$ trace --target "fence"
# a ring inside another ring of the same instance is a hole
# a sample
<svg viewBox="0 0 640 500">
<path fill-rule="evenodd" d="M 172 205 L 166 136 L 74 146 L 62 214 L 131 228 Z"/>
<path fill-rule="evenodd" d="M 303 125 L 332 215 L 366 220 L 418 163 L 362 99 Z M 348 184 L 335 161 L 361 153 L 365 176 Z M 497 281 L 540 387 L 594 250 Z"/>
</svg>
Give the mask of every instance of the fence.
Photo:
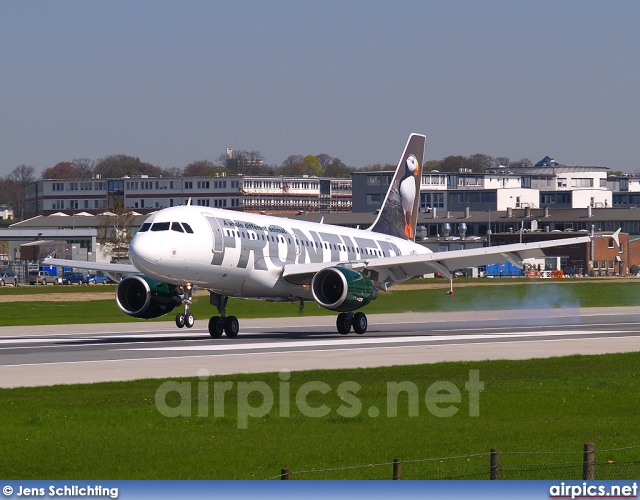
<svg viewBox="0 0 640 500">
<path fill-rule="evenodd" d="M 44 267 L 37 261 L 0 261 L 0 272 L 7 272 L 7 271 L 15 273 L 17 277 L 19 286 L 27 284 L 27 276 L 30 271 L 46 270 L 55 274 L 55 267 L 57 266 Z M 62 275 L 62 267 L 58 272 Z"/>
<path fill-rule="evenodd" d="M 605 449 L 596 451 L 594 443 L 585 443 L 583 450 L 560 452 L 501 452 L 497 449 L 492 449 L 488 452 L 461 456 L 412 460 L 404 460 L 397 458 L 390 462 L 331 468 L 294 471 L 288 468 L 282 469 L 279 475 L 268 478 L 285 480 L 298 479 L 425 479 L 441 480 L 462 479 L 520 480 L 531 479 L 556 480 L 568 479 L 599 480 L 620 480 L 640 477 L 640 445 L 621 448 Z M 615 460 L 616 456 L 622 456 L 623 460 Z M 598 461 L 599 456 L 606 458 Z M 632 459 L 628 460 L 630 454 Z"/>
<path fill-rule="evenodd" d="M 5 261 L 0 263 L 1 272 L 9 271 L 15 273 L 18 279 L 18 284 L 25 284 L 27 280 L 27 273 L 31 270 L 30 265 L 31 263 L 27 261 Z M 36 263 L 36 270 L 39 269 Z"/>
</svg>

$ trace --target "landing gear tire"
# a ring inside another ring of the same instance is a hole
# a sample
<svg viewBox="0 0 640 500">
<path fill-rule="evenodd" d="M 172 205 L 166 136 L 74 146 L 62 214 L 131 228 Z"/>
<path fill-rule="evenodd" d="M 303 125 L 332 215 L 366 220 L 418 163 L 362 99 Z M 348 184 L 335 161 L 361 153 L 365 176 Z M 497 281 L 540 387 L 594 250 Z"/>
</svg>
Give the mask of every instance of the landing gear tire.
<svg viewBox="0 0 640 500">
<path fill-rule="evenodd" d="M 356 334 L 363 334 L 367 331 L 368 322 L 367 318 L 365 314 L 361 312 L 354 314 L 353 321 L 353 328 Z"/>
<path fill-rule="evenodd" d="M 336 324 L 338 332 L 343 335 L 349 334 L 352 326 L 350 315 L 346 313 L 340 313 L 337 318 Z"/>
<path fill-rule="evenodd" d="M 180 313 L 176 315 L 175 322 L 177 327 L 179 328 L 183 328 L 185 325 L 185 315 L 182 313 Z"/>
<path fill-rule="evenodd" d="M 186 313 L 188 314 L 184 315 L 184 326 L 186 326 L 188 328 L 192 328 L 194 325 L 195 321 L 194 316 L 190 313 Z"/>
<path fill-rule="evenodd" d="M 209 333 L 212 338 L 221 338 L 224 330 L 224 324 L 222 318 L 218 316 L 215 316 L 210 318 L 208 327 Z"/>
<path fill-rule="evenodd" d="M 233 316 L 228 316 L 224 322 L 224 330 L 227 337 L 232 338 L 237 337 L 239 330 L 239 323 L 237 317 Z"/>
</svg>

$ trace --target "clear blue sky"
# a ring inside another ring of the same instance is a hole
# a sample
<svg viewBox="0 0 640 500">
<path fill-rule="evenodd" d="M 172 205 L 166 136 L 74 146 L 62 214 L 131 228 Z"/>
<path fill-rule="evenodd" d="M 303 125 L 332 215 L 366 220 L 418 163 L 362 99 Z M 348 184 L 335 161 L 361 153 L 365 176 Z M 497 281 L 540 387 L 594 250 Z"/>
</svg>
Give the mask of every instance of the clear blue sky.
<svg viewBox="0 0 640 500">
<path fill-rule="evenodd" d="M 356 168 L 375 163 L 396 163 L 410 131 L 427 134 L 427 160 L 476 153 L 537 161 L 547 154 L 567 165 L 598 165 L 632 172 L 640 167 L 640 2 L 636 1 L 359 1 L 178 1 L 0 0 L 0 176 L 21 164 L 34 165 L 37 174 L 61 161 L 126 153 L 162 167 L 182 167 L 197 159 L 215 160 L 226 148 L 260 150 L 270 164 L 280 164 L 288 155 L 327 153 Z"/>
</svg>

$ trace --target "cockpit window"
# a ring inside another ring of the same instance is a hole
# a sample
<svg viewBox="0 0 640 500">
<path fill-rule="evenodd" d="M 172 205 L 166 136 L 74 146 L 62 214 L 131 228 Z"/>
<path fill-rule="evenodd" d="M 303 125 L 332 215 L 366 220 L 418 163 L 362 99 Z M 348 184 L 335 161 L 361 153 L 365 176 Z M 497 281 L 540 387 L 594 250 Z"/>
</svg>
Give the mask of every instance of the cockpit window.
<svg viewBox="0 0 640 500">
<path fill-rule="evenodd" d="M 146 222 L 144 223 L 143 223 L 138 232 L 144 232 L 148 231 L 151 226 L 151 223 Z"/>
<path fill-rule="evenodd" d="M 183 221 L 182 225 L 187 233 L 189 233 L 193 234 L 194 232 L 190 226 L 190 225 L 184 222 Z"/>
<path fill-rule="evenodd" d="M 173 222 L 171 225 L 171 230 L 182 233 L 184 231 L 181 225 L 177 222 Z"/>
<path fill-rule="evenodd" d="M 159 222 L 153 224 L 150 229 L 152 232 L 165 231 L 169 230 L 170 224 L 169 222 Z"/>
</svg>

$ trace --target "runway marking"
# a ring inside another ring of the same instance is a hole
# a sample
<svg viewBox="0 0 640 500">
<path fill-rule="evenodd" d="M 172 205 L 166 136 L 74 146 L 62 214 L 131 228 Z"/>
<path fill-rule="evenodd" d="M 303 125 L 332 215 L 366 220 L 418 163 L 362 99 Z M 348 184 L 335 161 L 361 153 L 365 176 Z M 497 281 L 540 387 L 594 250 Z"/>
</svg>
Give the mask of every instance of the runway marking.
<svg viewBox="0 0 640 500">
<path fill-rule="evenodd" d="M 156 332 L 141 331 L 121 332 L 100 332 L 92 333 L 84 332 L 76 334 L 81 336 L 68 336 L 61 337 L 41 336 L 37 335 L 8 337 L 0 338 L 0 345 L 22 344 L 51 343 L 65 342 L 70 343 L 79 342 L 113 340 L 121 340 L 111 344 L 126 343 L 129 339 L 162 338 L 166 336 L 178 336 L 182 333 L 201 334 L 207 339 L 208 330 L 203 328 L 193 328 L 186 330 L 164 330 Z M 300 325 L 285 325 L 283 326 L 254 326 L 243 329 L 242 333 L 249 335 L 256 332 L 278 330 L 301 329 Z M 507 326 L 485 327 L 477 327 L 472 330 L 479 331 L 490 330 L 494 331 L 517 330 L 529 329 L 531 325 L 511 325 Z M 637 322 L 618 322 L 616 323 L 606 323 L 592 324 L 589 326 L 598 327 L 602 326 L 606 327 L 639 326 Z M 405 321 L 407 322 L 377 323 L 373 327 L 381 327 L 402 325 L 425 324 L 414 321 Z M 437 328 L 424 333 L 428 337 L 431 333 L 442 332 L 451 332 L 458 331 L 462 328 Z M 584 323 L 563 324 L 563 328 L 585 327 Z M 333 326 L 324 324 L 305 325 L 305 328 L 315 328 Z M 539 328 L 546 328 L 553 329 L 558 325 L 535 325 Z M 193 339 L 172 338 L 167 341 L 193 341 Z M 103 344 L 90 344 L 94 346 Z"/>
<path fill-rule="evenodd" d="M 289 348 L 323 346 L 329 346 L 338 343 L 342 345 L 365 344 L 436 342 L 446 340 L 465 340 L 520 337 L 575 335 L 592 335 L 618 333 L 626 333 L 622 330 L 598 330 L 594 331 L 576 330 L 543 330 L 527 332 L 515 332 L 531 326 L 506 326 L 504 327 L 481 327 L 473 329 L 478 332 L 489 330 L 496 332 L 490 334 L 434 335 L 430 332 L 409 336 L 369 337 L 340 337 L 324 340 L 289 341 L 285 338 L 277 342 L 265 342 L 203 345 L 156 347 L 152 345 L 141 345 L 131 340 L 149 339 L 154 338 L 162 341 L 166 336 L 165 342 L 175 342 L 194 343 L 209 339 L 207 330 L 193 329 L 184 332 L 192 335 L 203 334 L 201 339 L 175 337 L 179 332 L 129 333 L 114 332 L 106 336 L 96 335 L 77 337 L 53 337 L 0 339 L 0 351 L 19 349 L 23 350 L 39 348 L 47 344 L 64 345 L 64 347 L 104 347 L 112 350 L 163 351 L 213 351 L 267 349 L 277 347 Z M 249 327 L 247 334 L 273 329 L 273 327 Z M 614 326 L 637 325 L 637 323 L 616 323 L 612 324 L 596 324 L 590 326 Z M 430 330 L 434 333 L 457 332 L 460 328 Z M 405 324 L 419 324 L 414 321 L 398 323 L 378 324 L 378 326 Z M 570 324 L 563 327 L 570 328 L 584 326 L 584 324 Z M 133 344 L 137 347 L 119 348 L 115 346 Z M 283 329 L 300 328 L 300 326 L 291 326 L 277 327 Z M 555 328 L 554 325 L 540 325 L 539 328 Z M 315 327 L 323 327 L 328 325 L 307 325 Z M 635 332 L 625 331 L 630 335 Z"/>
<path fill-rule="evenodd" d="M 203 354 L 189 357 L 179 356 L 166 356 L 154 358 L 135 358 L 92 360 L 49 362 L 37 363 L 27 363 L 11 365 L 0 365 L 0 370 L 21 367 L 52 365 L 111 363 L 132 362 L 154 362 L 166 360 L 192 360 L 200 358 L 211 358 L 210 355 Z M 524 343 L 553 342 L 562 342 L 580 340 L 592 341 L 601 340 L 626 339 L 630 337 L 614 337 L 616 336 L 605 339 L 593 338 L 571 339 L 506 340 L 498 344 L 502 345 Z M 492 345 L 496 343 L 483 341 L 463 344 L 457 343 L 419 346 L 397 346 L 393 345 L 385 346 L 376 346 L 372 349 L 399 349 L 415 347 L 435 348 L 442 347 L 448 347 L 460 345 Z M 247 353 L 228 353 L 224 356 L 239 356 L 254 355 L 258 356 L 277 355 L 300 355 L 301 351 L 282 350 L 282 351 Z M 330 353 L 336 351 L 333 349 L 316 349 L 312 351 L 302 351 L 302 353 L 325 352 Z M 358 347 L 348 347 L 340 351 L 349 351 L 358 350 Z M 170 378 L 170 376 L 164 376 L 160 378 Z M 463 361 L 469 358 L 459 358 Z M 498 358 L 486 358 L 489 359 L 500 359 Z"/>
<path fill-rule="evenodd" d="M 151 346 L 134 347 L 115 349 L 119 351 L 224 351 L 280 348 L 284 349 L 300 347 L 311 347 L 357 345 L 363 346 L 370 345 L 404 343 L 422 343 L 429 344 L 442 341 L 471 340 L 485 340 L 494 339 L 564 336 L 611 334 L 620 334 L 626 332 L 619 330 L 602 330 L 598 331 L 572 330 L 552 331 L 554 332 L 541 331 L 525 332 L 509 334 L 500 333 L 492 334 L 423 336 L 372 338 L 339 338 L 328 340 L 320 340 L 234 344 L 221 344 L 209 345 L 156 347 Z"/>
</svg>

